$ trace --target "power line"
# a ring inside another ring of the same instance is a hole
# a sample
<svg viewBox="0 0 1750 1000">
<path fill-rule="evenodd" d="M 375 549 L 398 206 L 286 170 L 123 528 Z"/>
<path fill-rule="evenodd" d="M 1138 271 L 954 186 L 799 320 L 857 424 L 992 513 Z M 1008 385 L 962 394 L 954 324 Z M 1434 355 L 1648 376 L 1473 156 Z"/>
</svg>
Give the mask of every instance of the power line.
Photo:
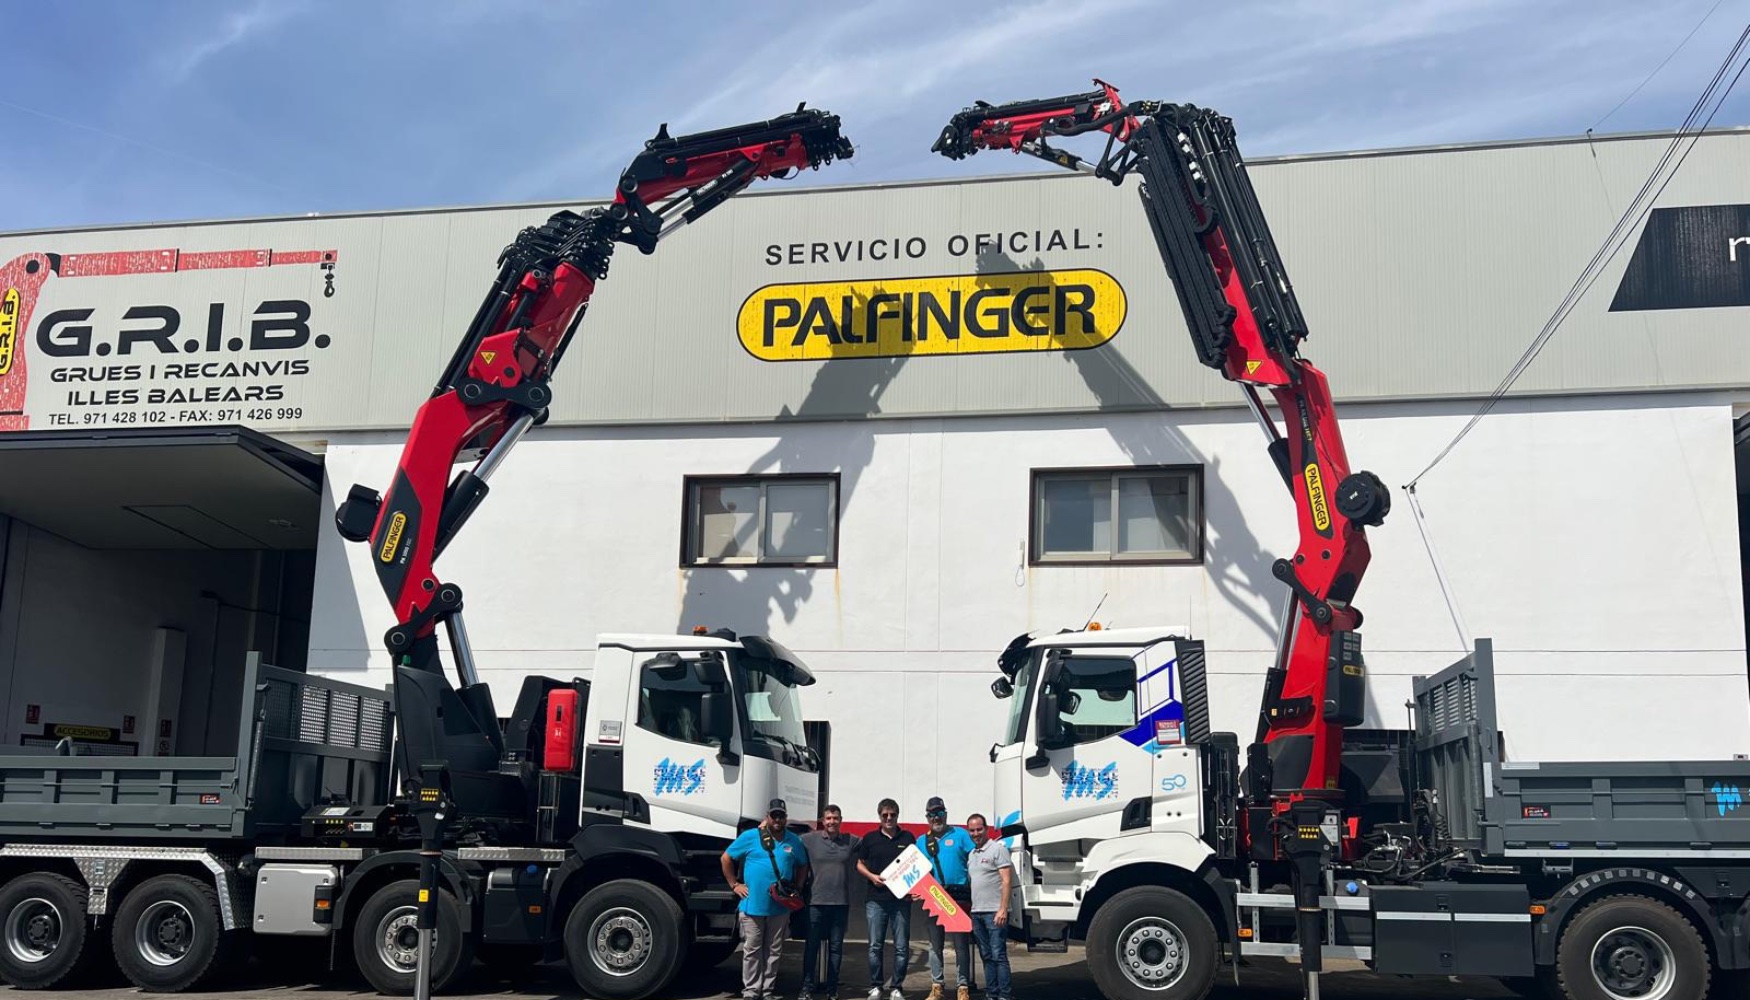
<svg viewBox="0 0 1750 1000">
<path fill-rule="evenodd" d="M 1613 115 L 1637 95 L 1671 60 L 1689 41 L 1721 5 L 1725 0 L 1716 0 L 1713 6 L 1697 23 L 1684 38 L 1646 78 L 1614 107 L 1587 129 L 1588 134 Z"/>
<path fill-rule="evenodd" d="M 1500 401 L 1535 360 L 1603 270 L 1611 262 L 1681 166 L 1750 63 L 1740 65 L 1716 100 L 1714 93 L 1740 57 L 1750 36 L 1748 24 L 1687 116 L 1650 174 L 1604 241 L 1534 340 L 1459 433 L 1403 488 L 1412 491 L 1419 480 L 1438 465 Z M 1714 104 L 1700 127 L 1692 132 L 1691 127 L 1709 104 Z M 1666 170 L 1675 155 L 1676 161 L 1667 174 Z"/>
</svg>

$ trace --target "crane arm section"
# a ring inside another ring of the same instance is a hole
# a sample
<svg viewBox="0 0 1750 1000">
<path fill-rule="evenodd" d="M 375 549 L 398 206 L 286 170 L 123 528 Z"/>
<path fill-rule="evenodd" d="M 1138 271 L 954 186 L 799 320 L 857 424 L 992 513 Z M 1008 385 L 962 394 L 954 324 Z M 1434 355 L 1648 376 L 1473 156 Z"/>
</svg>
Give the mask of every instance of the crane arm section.
<svg viewBox="0 0 1750 1000">
<path fill-rule="evenodd" d="M 678 228 L 704 215 L 758 179 L 789 176 L 853 155 L 836 115 L 803 107 L 774 119 L 673 138 L 663 126 L 621 174 L 612 203 L 582 212 L 562 211 L 520 232 L 498 257 L 498 273 L 428 398 L 419 408 L 386 495 L 356 484 L 336 512 L 337 527 L 347 540 L 369 543 L 371 563 L 397 617 L 384 642 L 396 662 L 439 671 L 435 627 L 444 622 L 464 685 L 478 681 L 461 619 L 462 589 L 439 579 L 432 566 L 487 493 L 487 480 L 528 428 L 545 421 L 552 398 L 551 380 L 619 243 L 631 244 L 647 255 Z M 452 469 L 460 463 L 474 463 L 451 479 Z"/>
<path fill-rule="evenodd" d="M 953 116 L 931 149 L 954 160 L 997 149 L 1023 154 L 1120 184 L 1131 174 L 1139 175 L 1139 194 L 1165 267 L 1173 283 L 1199 361 L 1238 384 L 1269 440 L 1269 451 L 1295 501 L 1300 541 L 1292 558 L 1275 560 L 1272 573 L 1290 589 L 1276 662 L 1267 676 L 1250 768 L 1254 794 L 1268 801 L 1337 798 L 1343 728 L 1364 721 L 1365 671 L 1360 649 L 1361 612 L 1351 604 L 1370 559 L 1365 527 L 1380 525 L 1390 506 L 1389 491 L 1373 473 L 1351 471 L 1326 377 L 1298 353 L 1309 331 L 1236 144 L 1232 120 L 1200 107 L 1147 100 L 1126 104 L 1110 84 L 1096 79 L 1097 91 L 993 106 L 981 102 Z M 1051 143 L 1053 139 L 1098 133 L 1105 136 L 1105 150 L 1093 162 Z M 1270 392 L 1284 425 L 1281 430 L 1265 408 L 1259 393 Z"/>
</svg>

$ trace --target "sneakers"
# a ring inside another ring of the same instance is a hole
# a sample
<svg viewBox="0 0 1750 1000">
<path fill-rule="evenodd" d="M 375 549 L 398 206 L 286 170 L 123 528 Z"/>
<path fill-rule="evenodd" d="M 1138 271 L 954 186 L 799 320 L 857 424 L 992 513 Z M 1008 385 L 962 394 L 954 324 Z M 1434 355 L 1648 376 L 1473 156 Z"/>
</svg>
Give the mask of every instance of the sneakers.
<svg viewBox="0 0 1750 1000">
<path fill-rule="evenodd" d="M 932 983 L 931 988 L 926 1000 L 943 1000 L 943 985 L 940 983 Z"/>
<path fill-rule="evenodd" d="M 899 988 L 895 988 L 890 991 L 889 1000 L 906 1000 L 903 993 Z"/>
<path fill-rule="evenodd" d="M 872 986 L 866 996 L 866 1000 L 881 1000 L 882 992 L 879 986 Z"/>
</svg>

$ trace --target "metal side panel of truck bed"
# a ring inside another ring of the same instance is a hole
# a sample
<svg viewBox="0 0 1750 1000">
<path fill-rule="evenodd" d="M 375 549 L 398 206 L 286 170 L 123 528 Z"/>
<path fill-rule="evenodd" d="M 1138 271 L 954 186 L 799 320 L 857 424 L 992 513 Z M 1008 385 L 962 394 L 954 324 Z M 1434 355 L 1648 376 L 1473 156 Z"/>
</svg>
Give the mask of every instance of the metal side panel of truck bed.
<svg viewBox="0 0 1750 1000">
<path fill-rule="evenodd" d="M 1479 638 L 1472 653 L 1431 678 L 1416 678 L 1418 777 L 1439 794 L 1455 839 L 1493 858 L 1550 858 L 1647 860 L 1663 858 L 1750 859 L 1750 761 L 1517 762 L 1500 759 L 1491 641 Z"/>
<path fill-rule="evenodd" d="M 253 652 L 246 659 L 236 755 L 219 757 L 130 757 L 48 754 L 0 755 L 0 843 L 82 840 L 271 838 L 279 834 L 294 834 L 306 809 L 337 794 L 361 805 L 381 801 L 387 790 L 392 723 L 388 693 L 263 664 Z"/>
</svg>

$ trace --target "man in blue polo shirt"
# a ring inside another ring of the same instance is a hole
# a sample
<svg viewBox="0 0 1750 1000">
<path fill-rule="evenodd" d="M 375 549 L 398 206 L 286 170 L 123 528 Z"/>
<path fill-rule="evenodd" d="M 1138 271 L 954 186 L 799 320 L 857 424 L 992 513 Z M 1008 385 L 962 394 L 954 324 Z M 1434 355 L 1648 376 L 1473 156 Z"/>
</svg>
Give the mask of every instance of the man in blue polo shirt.
<svg viewBox="0 0 1750 1000">
<path fill-rule="evenodd" d="M 928 799 L 925 812 L 929 828 L 917 842 L 931 862 L 933 875 L 952 899 L 969 912 L 971 900 L 968 863 L 969 856 L 976 848 L 970 835 L 964 829 L 948 827 L 946 806 L 939 796 Z M 945 982 L 944 955 L 944 937 L 952 937 L 957 965 L 957 1000 L 970 1000 L 972 961 L 971 934 L 959 932 L 949 935 L 934 918 L 928 921 L 929 943 L 928 959 L 932 986 L 927 1000 L 942 1000 Z"/>
<path fill-rule="evenodd" d="M 778 899 L 790 891 L 799 909 L 801 904 L 800 891 L 808 872 L 808 856 L 800 838 L 787 830 L 787 810 L 783 799 L 772 799 L 764 821 L 739 835 L 720 858 L 721 871 L 739 899 L 738 915 L 743 951 L 743 1000 L 775 999 L 778 966 L 793 910 Z"/>
</svg>

